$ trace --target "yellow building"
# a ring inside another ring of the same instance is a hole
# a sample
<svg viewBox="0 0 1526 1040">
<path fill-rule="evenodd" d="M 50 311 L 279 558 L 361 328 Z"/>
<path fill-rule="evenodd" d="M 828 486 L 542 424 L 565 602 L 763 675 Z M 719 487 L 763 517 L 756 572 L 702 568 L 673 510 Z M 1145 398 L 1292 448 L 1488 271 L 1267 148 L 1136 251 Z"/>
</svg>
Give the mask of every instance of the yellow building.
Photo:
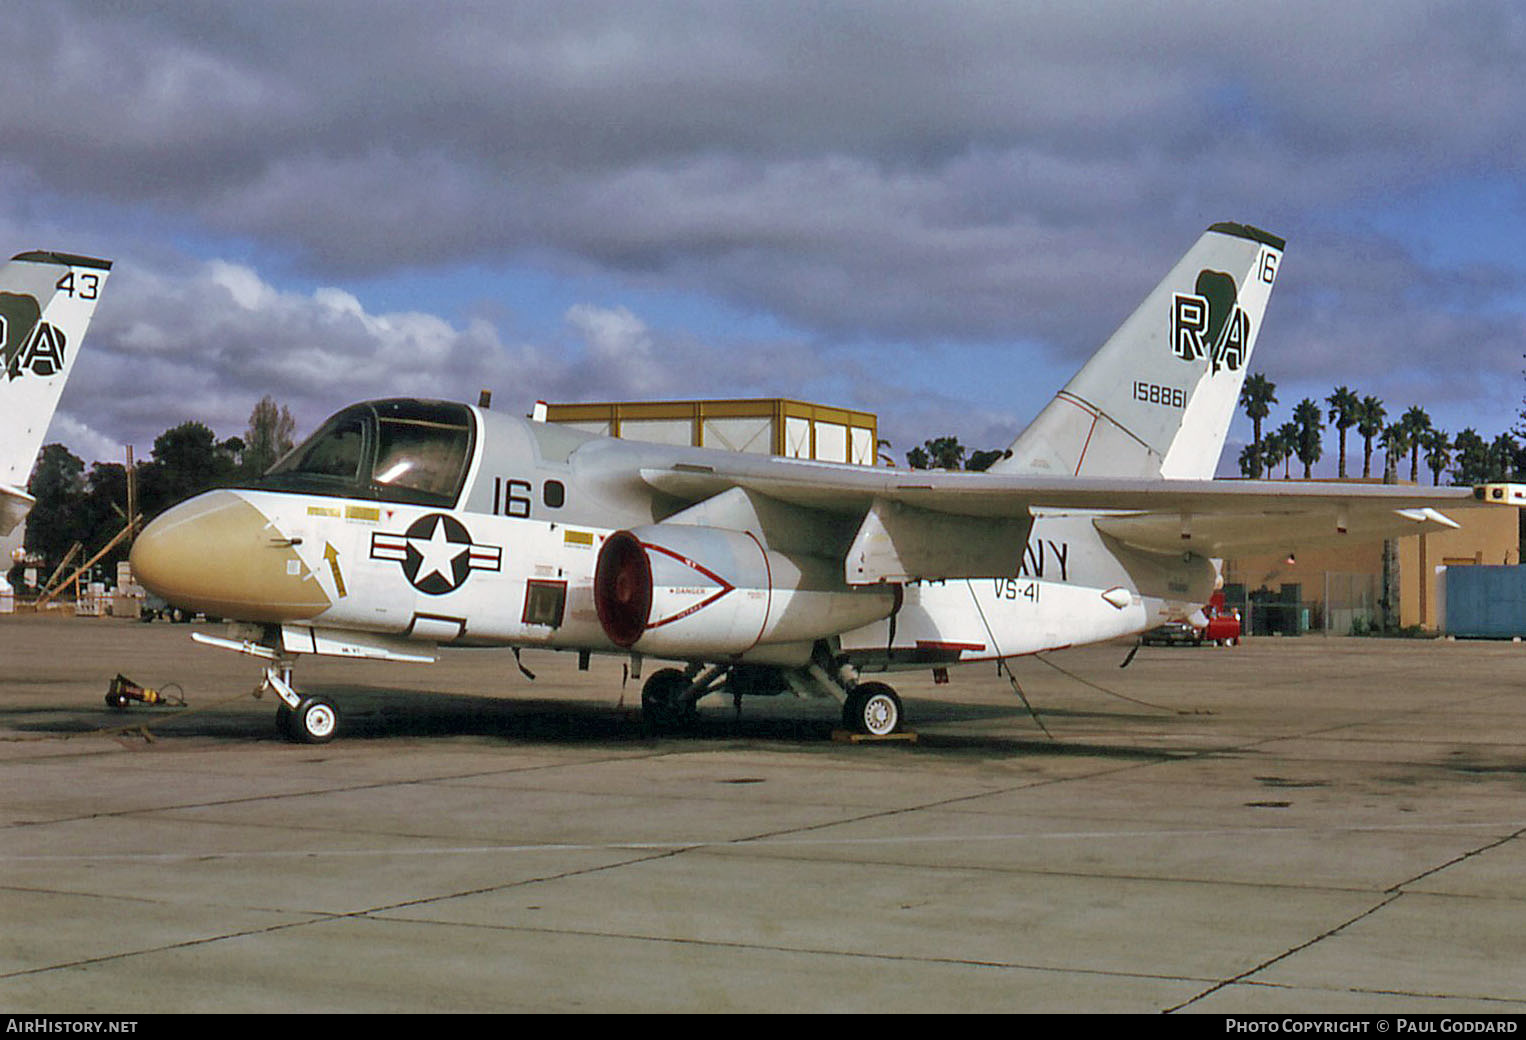
<svg viewBox="0 0 1526 1040">
<path fill-rule="evenodd" d="M 537 401 L 534 419 L 562 424 L 597 434 L 665 444 L 697 446 L 750 453 L 872 466 L 877 462 L 877 416 L 870 413 L 786 399 L 761 399 L 549 404 Z"/>
<path fill-rule="evenodd" d="M 1382 595 L 1383 542 L 1357 542 L 1351 546 L 1304 550 L 1291 557 L 1280 555 L 1254 556 L 1225 560 L 1223 577 L 1226 586 L 1243 586 L 1248 594 L 1263 589 L 1275 593 L 1284 586 L 1300 586 L 1297 599 L 1307 617 L 1307 628 L 1333 635 L 1350 635 L 1354 624 L 1371 624 L 1378 616 L 1378 602 Z M 1465 509 L 1448 514 L 1461 525 L 1457 529 L 1396 539 L 1394 584 L 1398 591 L 1398 625 L 1437 632 L 1443 619 L 1438 615 L 1443 568 L 1483 564 L 1520 564 L 1519 511 L 1512 509 Z"/>
</svg>

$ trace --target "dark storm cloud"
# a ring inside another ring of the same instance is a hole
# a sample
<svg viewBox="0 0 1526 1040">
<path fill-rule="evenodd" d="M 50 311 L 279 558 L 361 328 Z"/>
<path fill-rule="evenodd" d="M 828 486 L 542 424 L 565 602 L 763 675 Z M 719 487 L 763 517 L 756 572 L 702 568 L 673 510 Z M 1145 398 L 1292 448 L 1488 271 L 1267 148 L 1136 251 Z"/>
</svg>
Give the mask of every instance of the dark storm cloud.
<svg viewBox="0 0 1526 1040">
<path fill-rule="evenodd" d="M 1411 404 L 1443 405 L 1462 416 L 1451 425 L 1480 424 L 1501 428 L 1514 422 L 1521 399 L 1521 355 L 1526 343 L 1526 317 L 1520 306 L 1504 307 L 1503 301 L 1526 299 L 1526 272 L 1479 266 L 1440 272 L 1418 261 L 1408 246 L 1379 235 L 1312 234 L 1294 262 L 1286 265 L 1266 321 L 1273 350 L 1258 352 L 1255 366 L 1298 393 L 1279 395 L 1287 409 L 1305 394 L 1322 398 L 1333 385 L 1349 385 L 1360 393 L 1382 396 L 1394 414 Z"/>
</svg>

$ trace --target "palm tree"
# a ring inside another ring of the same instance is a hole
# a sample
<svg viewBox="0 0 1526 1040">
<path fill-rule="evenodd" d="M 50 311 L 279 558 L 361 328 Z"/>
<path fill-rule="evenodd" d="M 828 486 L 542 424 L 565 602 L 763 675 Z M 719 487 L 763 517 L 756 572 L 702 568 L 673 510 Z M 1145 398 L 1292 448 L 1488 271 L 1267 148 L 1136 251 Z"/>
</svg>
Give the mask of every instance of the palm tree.
<svg viewBox="0 0 1526 1040">
<path fill-rule="evenodd" d="M 1413 405 L 1405 413 L 1400 421 L 1409 433 L 1409 448 L 1411 459 L 1411 483 L 1418 483 L 1418 460 L 1424 434 L 1432 428 L 1432 422 L 1427 413 L 1418 405 Z"/>
<path fill-rule="evenodd" d="M 1272 431 L 1265 436 L 1260 443 L 1260 449 L 1264 473 L 1269 480 L 1275 476 L 1275 467 L 1284 460 L 1283 441 L 1279 431 Z"/>
<path fill-rule="evenodd" d="M 1322 452 L 1321 434 L 1323 421 L 1322 413 L 1316 402 L 1309 398 L 1305 398 L 1294 408 L 1294 423 L 1296 428 L 1295 451 L 1303 466 L 1303 476 L 1305 480 L 1310 479 L 1312 464 L 1320 459 Z"/>
<path fill-rule="evenodd" d="M 1461 486 L 1472 486 L 1490 481 L 1490 457 L 1489 444 L 1470 426 L 1459 432 L 1453 444 L 1456 465 L 1453 472 L 1454 484 Z"/>
<path fill-rule="evenodd" d="M 1245 478 L 1256 479 L 1261 476 L 1263 467 L 1263 459 L 1261 446 L 1254 443 L 1243 446 L 1238 459 L 1240 471 Z"/>
<path fill-rule="evenodd" d="M 951 470 L 957 470 L 963 467 L 967 449 L 953 436 L 944 436 L 923 442 L 929 455 L 932 468 Z"/>
<path fill-rule="evenodd" d="M 1433 486 L 1439 486 L 1440 473 L 1451 463 L 1452 444 L 1446 433 L 1439 429 L 1432 428 L 1423 434 L 1426 462 L 1433 474 Z"/>
<path fill-rule="evenodd" d="M 1359 397 L 1345 385 L 1336 388 L 1326 400 L 1330 407 L 1329 415 L 1332 423 L 1338 429 L 1339 437 L 1338 477 L 1342 479 L 1346 477 L 1346 457 L 1347 431 L 1359 421 L 1359 412 L 1362 403 Z"/>
<path fill-rule="evenodd" d="M 1400 422 L 1385 427 L 1381 436 L 1382 445 L 1385 450 L 1385 479 L 1396 476 L 1398 460 L 1409 452 L 1411 443 L 1409 429 Z"/>
<path fill-rule="evenodd" d="M 1283 424 L 1277 432 L 1280 460 L 1284 466 L 1284 480 L 1290 479 L 1290 465 L 1291 459 L 1298 449 L 1300 440 L 1300 428 L 1297 423 L 1290 421 Z"/>
<path fill-rule="evenodd" d="M 1249 374 L 1241 388 L 1239 401 L 1247 416 L 1253 422 L 1254 436 L 1254 443 L 1260 446 L 1262 439 L 1262 422 L 1269 414 L 1270 406 L 1277 403 L 1275 392 L 1275 384 L 1268 380 L 1262 373 Z"/>
<path fill-rule="evenodd" d="M 1364 456 L 1363 479 L 1370 478 L 1370 466 L 1374 439 L 1383 434 L 1386 417 L 1386 411 L 1380 400 L 1373 395 L 1362 398 L 1357 417 L 1357 430 L 1364 440 Z"/>
</svg>

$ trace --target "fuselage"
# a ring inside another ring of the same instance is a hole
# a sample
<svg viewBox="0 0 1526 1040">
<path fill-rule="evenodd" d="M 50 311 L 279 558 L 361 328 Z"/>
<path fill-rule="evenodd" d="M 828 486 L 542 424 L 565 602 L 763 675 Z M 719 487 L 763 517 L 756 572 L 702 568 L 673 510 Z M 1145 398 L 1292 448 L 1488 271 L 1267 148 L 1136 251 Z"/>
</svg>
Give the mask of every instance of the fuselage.
<svg viewBox="0 0 1526 1040">
<path fill-rule="evenodd" d="M 396 400 L 358 405 L 340 412 L 255 486 L 207 492 L 162 514 L 142 533 L 133 552 L 134 571 L 145 586 L 178 606 L 233 620 L 455 645 L 534 646 L 596 652 L 649 652 L 682 659 L 802 665 L 822 637 L 837 641 L 836 651 L 863 670 L 927 667 L 1025 654 L 1125 635 L 1191 611 L 1210 596 L 1215 572 L 1207 559 L 1133 551 L 1100 533 L 1087 513 L 1036 515 L 1014 573 L 993 577 L 910 582 L 898 589 L 849 585 L 843 578 L 843 554 L 855 528 L 853 518 L 826 514 L 783 553 L 768 553 L 762 582 L 739 579 L 730 560 L 667 552 L 689 569 L 657 579 L 667 612 L 650 620 L 651 635 L 617 642 L 601 620 L 595 585 L 600 553 L 614 532 L 651 529 L 693 504 L 655 490 L 642 471 L 685 469 L 725 474 L 733 453 L 610 439 L 463 405 Z M 778 576 L 782 559 L 805 575 L 787 587 Z"/>
</svg>

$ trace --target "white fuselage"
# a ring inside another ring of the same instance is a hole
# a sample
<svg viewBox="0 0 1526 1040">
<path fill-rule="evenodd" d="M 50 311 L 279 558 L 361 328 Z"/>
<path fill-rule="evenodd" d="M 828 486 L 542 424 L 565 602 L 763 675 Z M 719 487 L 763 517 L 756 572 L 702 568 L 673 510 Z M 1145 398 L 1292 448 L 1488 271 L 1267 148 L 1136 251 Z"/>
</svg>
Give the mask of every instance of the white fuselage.
<svg viewBox="0 0 1526 1040">
<path fill-rule="evenodd" d="M 234 496 L 248 506 L 247 535 L 214 558 L 194 561 L 206 591 L 180 583 L 177 600 L 231 618 L 387 636 L 445 645 L 493 645 L 622 652 L 602 630 L 593 597 L 598 550 L 614 529 L 535 519 L 277 491 L 215 491 L 212 496 Z M 1130 551 L 1098 532 L 1087 514 L 1037 516 L 1015 575 L 908 583 L 892 616 L 839 631 L 842 654 L 864 670 L 916 668 L 1009 657 L 1125 636 L 1195 609 L 1212 594 L 1213 568 L 1198 556 L 1167 558 Z M 769 596 L 774 615 L 804 605 L 811 592 L 735 587 L 725 594 L 694 572 L 662 593 L 694 603 L 666 630 L 678 639 L 676 652 L 636 648 L 662 656 L 714 660 L 721 654 L 682 651 L 683 626 L 715 625 L 744 596 Z M 811 642 L 751 639 L 745 632 L 724 658 L 782 665 L 801 664 L 810 657 Z M 876 596 L 890 604 L 878 586 L 835 593 L 846 600 Z"/>
</svg>

